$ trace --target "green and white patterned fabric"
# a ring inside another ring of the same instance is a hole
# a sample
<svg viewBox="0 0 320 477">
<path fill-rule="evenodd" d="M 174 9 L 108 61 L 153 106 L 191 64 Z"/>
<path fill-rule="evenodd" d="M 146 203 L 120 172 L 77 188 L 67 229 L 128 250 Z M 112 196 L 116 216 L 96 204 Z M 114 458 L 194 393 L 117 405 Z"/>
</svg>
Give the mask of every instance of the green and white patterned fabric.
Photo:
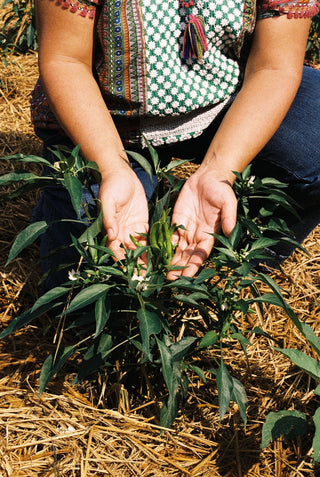
<svg viewBox="0 0 320 477">
<path fill-rule="evenodd" d="M 194 0 L 192 14 L 203 19 L 208 48 L 202 58 L 182 59 L 183 36 L 190 11 L 177 0 L 57 0 L 57 5 L 91 21 L 96 15 L 96 55 L 94 61 L 96 77 L 106 104 L 113 117 L 124 144 L 133 143 L 143 145 L 145 137 L 155 146 L 183 140 L 200 135 L 229 101 L 241 85 L 242 71 L 240 64 L 244 64 L 247 48 L 243 48 L 253 32 L 258 11 L 258 17 L 285 14 L 290 18 L 308 17 L 316 14 L 319 8 L 319 0 Z M 32 95 L 31 107 L 32 119 L 35 127 L 56 130 L 60 128 L 50 109 L 39 79 Z"/>
</svg>

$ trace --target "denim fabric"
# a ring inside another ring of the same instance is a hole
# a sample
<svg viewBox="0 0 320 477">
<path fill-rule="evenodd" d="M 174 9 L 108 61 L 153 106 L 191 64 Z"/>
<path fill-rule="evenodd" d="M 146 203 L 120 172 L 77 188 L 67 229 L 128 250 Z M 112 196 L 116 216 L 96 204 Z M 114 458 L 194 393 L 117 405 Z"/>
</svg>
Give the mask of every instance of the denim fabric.
<svg viewBox="0 0 320 477">
<path fill-rule="evenodd" d="M 320 71 L 304 66 L 303 78 L 297 95 L 285 119 L 270 141 L 253 161 L 253 173 L 261 177 L 275 177 L 289 184 L 288 193 L 293 196 L 302 207 L 300 213 L 303 220 L 299 221 L 292 217 L 283 216 L 288 221 L 298 241 L 302 242 L 305 237 L 320 223 Z M 50 251 L 65 244 L 70 242 L 70 233 L 77 236 L 81 233 L 81 227 L 74 224 L 63 223 L 52 226 L 41 238 L 41 252 L 44 272 L 60 263 L 72 263 L 78 258 L 74 249 L 62 250 L 57 254 L 46 257 Z M 226 112 L 224 110 L 200 137 L 157 149 L 162 162 L 167 162 L 173 157 L 188 159 L 194 158 L 198 163 L 202 159 L 208 147 Z M 44 190 L 40 201 L 35 210 L 33 220 L 45 220 L 50 221 L 62 218 L 76 218 L 67 192 L 61 187 L 48 187 Z M 44 140 L 44 157 L 52 161 L 53 159 L 48 147 L 58 144 L 73 146 L 68 139 L 55 136 L 44 131 L 38 131 L 39 136 Z M 133 168 L 144 186 L 148 200 L 152 195 L 155 184 L 138 164 L 132 161 Z M 67 268 L 49 276 L 43 288 L 48 289 L 67 280 Z M 293 247 L 284 247 L 274 250 L 280 262 L 293 253 Z M 142 154 L 148 156 L 144 150 Z M 97 194 L 97 185 L 94 190 Z"/>
</svg>

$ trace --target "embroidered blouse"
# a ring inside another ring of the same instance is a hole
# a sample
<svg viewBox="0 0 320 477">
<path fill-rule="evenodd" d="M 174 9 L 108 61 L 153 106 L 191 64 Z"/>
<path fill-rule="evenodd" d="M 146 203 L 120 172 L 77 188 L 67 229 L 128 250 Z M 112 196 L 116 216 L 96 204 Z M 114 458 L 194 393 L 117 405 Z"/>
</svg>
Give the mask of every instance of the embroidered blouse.
<svg viewBox="0 0 320 477">
<path fill-rule="evenodd" d="M 95 74 L 106 104 L 112 115 L 124 143 L 143 144 L 144 136 L 155 146 L 199 136 L 237 91 L 241 83 L 247 48 L 257 19 L 270 16 L 287 14 L 288 18 L 309 17 L 317 13 L 320 5 L 317 0 L 197 0 L 192 13 L 203 18 L 208 48 L 201 59 L 182 59 L 183 34 L 187 21 L 188 10 L 177 0 L 57 0 L 61 7 L 81 16 L 97 17 L 96 41 Z M 39 79 L 32 93 L 31 112 L 34 127 L 59 131 L 60 127 L 49 107 Z"/>
</svg>

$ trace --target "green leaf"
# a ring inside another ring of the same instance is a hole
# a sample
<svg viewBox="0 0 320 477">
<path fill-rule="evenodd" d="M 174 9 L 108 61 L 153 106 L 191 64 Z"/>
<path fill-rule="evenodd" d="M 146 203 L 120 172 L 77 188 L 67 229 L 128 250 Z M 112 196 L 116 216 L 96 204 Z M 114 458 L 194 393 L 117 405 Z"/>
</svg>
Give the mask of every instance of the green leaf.
<svg viewBox="0 0 320 477">
<path fill-rule="evenodd" d="M 66 173 L 67 174 L 64 174 L 63 184 L 69 193 L 73 207 L 78 217 L 80 217 L 81 206 L 82 198 L 82 193 L 83 189 L 82 184 L 78 178 L 70 174 Z"/>
<path fill-rule="evenodd" d="M 31 180 L 33 181 L 39 179 L 39 176 L 35 175 L 34 173 L 23 171 L 15 171 L 17 172 L 13 172 L 5 174 L 0 177 L 0 186 L 4 186 L 9 185 L 15 182 L 22 181 L 27 181 Z"/>
<path fill-rule="evenodd" d="M 260 328 L 261 327 L 256 326 L 251 332 L 255 334 L 263 336 L 276 342 L 279 342 L 269 334 Z"/>
<path fill-rule="evenodd" d="M 217 234 L 209 234 L 211 235 L 217 239 L 220 244 L 224 245 L 228 250 L 233 251 L 232 245 L 231 244 L 228 238 L 225 237 L 221 235 Z M 216 248 L 218 247 L 213 247 Z"/>
<path fill-rule="evenodd" d="M 223 358 L 221 358 L 221 363 L 217 372 L 217 378 L 216 376 L 218 390 L 219 412 L 220 421 L 225 414 L 229 406 L 230 402 L 232 398 L 233 385 L 233 381 L 224 363 Z"/>
<path fill-rule="evenodd" d="M 320 382 L 320 363 L 313 358 L 307 355 L 303 352 L 299 350 L 295 349 L 288 349 L 274 348 L 288 358 L 296 365 L 300 368 L 307 373 L 317 381 Z"/>
<path fill-rule="evenodd" d="M 126 151 L 145 171 L 148 175 L 150 178 L 152 182 L 153 178 L 154 171 L 151 164 L 150 163 L 145 157 L 140 154 L 136 152 L 130 151 Z"/>
<path fill-rule="evenodd" d="M 319 463 L 320 461 L 320 407 L 318 407 L 313 417 L 313 419 L 315 426 L 315 432 L 312 444 L 313 450 L 313 458 L 315 462 Z"/>
<path fill-rule="evenodd" d="M 314 395 L 315 394 L 319 396 L 320 396 L 320 384 L 318 385 L 317 386 L 314 391 Z"/>
<path fill-rule="evenodd" d="M 102 284 L 94 284 L 86 288 L 81 290 L 75 297 L 71 302 L 69 306 L 65 312 L 65 314 L 73 312 L 86 306 L 97 301 L 101 297 L 106 294 L 109 289 L 110 289 L 112 285 Z"/>
<path fill-rule="evenodd" d="M 113 345 L 112 336 L 108 334 L 102 334 L 97 341 L 94 342 L 88 349 L 84 356 L 77 375 L 73 383 L 78 383 L 92 374 L 96 373 L 100 368 L 101 366 L 106 365 L 106 360 L 107 356 L 111 353 L 113 349 Z"/>
<path fill-rule="evenodd" d="M 111 312 L 111 308 L 110 303 L 106 303 L 107 297 L 104 295 L 97 300 L 95 307 L 95 313 L 96 329 L 94 337 L 95 338 L 101 333 L 109 318 Z"/>
<path fill-rule="evenodd" d="M 13 155 L 10 155 L 0 159 L 11 160 L 13 160 L 26 163 L 33 163 L 42 164 L 52 168 L 54 168 L 54 166 L 47 160 L 41 157 L 32 155 L 17 154 Z M 8 0 L 9 2 L 12 0 Z"/>
<path fill-rule="evenodd" d="M 236 249 L 242 237 L 243 233 L 243 231 L 241 225 L 237 222 L 233 230 L 232 231 L 230 236 L 229 239 L 231 245 L 234 250 Z"/>
<path fill-rule="evenodd" d="M 262 434 L 261 449 L 265 448 L 275 439 L 283 437 L 285 442 L 293 439 L 299 436 L 304 435 L 307 431 L 307 423 L 306 416 L 300 412 L 295 410 L 289 411 L 283 410 L 278 412 L 270 412 L 267 416 L 262 428 Z"/>
<path fill-rule="evenodd" d="M 92 240 L 101 232 L 103 220 L 103 212 L 101 207 L 99 214 L 99 215 L 95 221 L 86 229 L 78 239 L 79 243 L 83 243 L 85 242 L 92 243 Z"/>
<path fill-rule="evenodd" d="M 70 356 L 76 351 L 77 345 L 73 345 L 65 347 L 60 347 L 57 354 L 55 358 L 54 354 L 50 354 L 45 361 L 42 367 L 40 375 L 39 384 L 39 391 L 40 395 L 43 393 L 48 383 L 62 367 Z"/>
<path fill-rule="evenodd" d="M 189 365 L 188 367 L 197 374 L 204 383 L 208 382 L 207 381 L 203 370 L 197 366 L 193 365 Z"/>
<path fill-rule="evenodd" d="M 320 359 L 320 338 L 316 335 L 315 334 L 313 330 L 310 326 L 303 322 L 300 322 L 300 328 L 299 328 L 305 338 L 312 347 L 316 352 Z"/>
<path fill-rule="evenodd" d="M 9 254 L 8 259 L 5 266 L 6 266 L 26 247 L 32 243 L 42 234 L 47 230 L 48 226 L 47 222 L 43 221 L 39 221 L 31 224 L 18 234 L 10 250 Z"/>
<path fill-rule="evenodd" d="M 160 160 L 159 161 L 159 156 L 157 152 L 144 135 L 144 139 L 148 147 L 148 149 L 154 168 L 155 172 L 158 173 Z"/>
<path fill-rule="evenodd" d="M 214 345 L 217 341 L 219 337 L 217 333 L 212 330 L 209 330 L 202 339 L 199 345 L 198 344 L 198 348 L 203 348 L 208 347 Z"/>
<path fill-rule="evenodd" d="M 276 240 L 268 238 L 259 238 L 251 245 L 250 252 L 260 249 L 264 249 L 265 248 L 270 247 L 278 243 L 278 240 Z"/>
<path fill-rule="evenodd" d="M 150 335 L 154 335 L 159 334 L 162 328 L 161 321 L 157 313 L 150 311 L 145 308 L 140 308 L 137 313 L 137 317 L 139 321 L 139 325 L 143 348 L 146 355 L 149 361 L 152 361 L 152 356 L 150 352 L 149 339 Z"/>
<path fill-rule="evenodd" d="M 181 377 L 181 361 L 173 361 L 172 353 L 169 347 L 163 342 L 156 337 L 156 339 L 160 352 L 161 359 L 162 365 L 162 373 L 168 389 L 170 395 L 174 396 L 177 392 Z"/>
<path fill-rule="evenodd" d="M 239 407 L 239 409 L 240 415 L 244 424 L 244 426 L 246 426 L 247 420 L 246 412 L 247 408 L 247 397 L 246 392 L 241 382 L 237 379 L 231 376 L 233 386 L 231 394 L 231 400 L 237 403 Z"/>
<path fill-rule="evenodd" d="M 160 415 L 160 423 L 161 427 L 168 428 L 171 426 L 175 419 L 177 415 L 179 407 L 179 397 L 177 393 L 176 395 L 172 396 L 170 395 L 168 400 L 167 403 L 163 403 L 161 408 Z"/>
<path fill-rule="evenodd" d="M 194 282 L 194 284 L 198 285 L 212 278 L 217 275 L 217 271 L 215 269 L 209 268 L 205 268 L 207 269 L 203 269 L 195 279 Z"/>
<path fill-rule="evenodd" d="M 49 310 L 53 310 L 57 307 L 63 303 L 55 303 L 54 306 L 51 302 L 38 308 L 34 311 L 28 310 L 23 313 L 17 317 L 4 329 L 0 335 L 0 339 L 4 338 L 10 334 L 24 326 L 45 313 Z"/>
<path fill-rule="evenodd" d="M 197 338 L 189 336 L 187 336 L 178 341 L 171 344 L 170 346 L 170 350 L 172 354 L 172 360 L 175 361 L 179 361 L 183 360 L 194 346 L 197 340 Z"/>
<path fill-rule="evenodd" d="M 252 343 L 240 332 L 235 332 L 230 335 L 230 338 L 237 340 L 238 340 L 241 345 L 243 349 L 245 349 L 246 345 L 251 345 Z"/>
<path fill-rule="evenodd" d="M 64 295 L 70 291 L 70 288 L 60 287 L 61 286 L 53 288 L 44 294 L 36 301 L 31 309 L 31 312 L 34 312 L 40 308 L 48 304 Z"/>
<path fill-rule="evenodd" d="M 274 305 L 283 308 L 283 302 L 278 296 L 273 293 L 268 293 L 264 294 L 249 301 L 258 303 L 260 302 Z"/>
<path fill-rule="evenodd" d="M 169 163 L 165 168 L 165 172 L 167 172 L 171 170 L 176 167 L 188 162 L 192 161 L 192 159 L 177 159 L 179 160 L 174 160 Z"/>
</svg>

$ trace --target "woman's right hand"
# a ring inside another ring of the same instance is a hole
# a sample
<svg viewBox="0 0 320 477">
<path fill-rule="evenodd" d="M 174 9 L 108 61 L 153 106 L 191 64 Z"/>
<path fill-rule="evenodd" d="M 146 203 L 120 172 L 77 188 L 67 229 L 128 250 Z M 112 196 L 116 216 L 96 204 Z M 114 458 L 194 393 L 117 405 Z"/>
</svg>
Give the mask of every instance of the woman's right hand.
<svg viewBox="0 0 320 477">
<path fill-rule="evenodd" d="M 131 235 L 142 244 L 146 245 L 146 238 L 141 236 L 141 233 L 147 233 L 148 229 L 148 206 L 146 197 L 143 186 L 132 169 L 127 164 L 119 169 L 103 174 L 98 197 L 101 201 L 104 216 L 103 221 L 104 228 L 108 238 L 107 245 L 115 254 L 119 260 L 124 259 L 124 249 L 119 245 L 123 244 L 127 248 L 135 249 L 135 246 L 130 238 Z"/>
</svg>

